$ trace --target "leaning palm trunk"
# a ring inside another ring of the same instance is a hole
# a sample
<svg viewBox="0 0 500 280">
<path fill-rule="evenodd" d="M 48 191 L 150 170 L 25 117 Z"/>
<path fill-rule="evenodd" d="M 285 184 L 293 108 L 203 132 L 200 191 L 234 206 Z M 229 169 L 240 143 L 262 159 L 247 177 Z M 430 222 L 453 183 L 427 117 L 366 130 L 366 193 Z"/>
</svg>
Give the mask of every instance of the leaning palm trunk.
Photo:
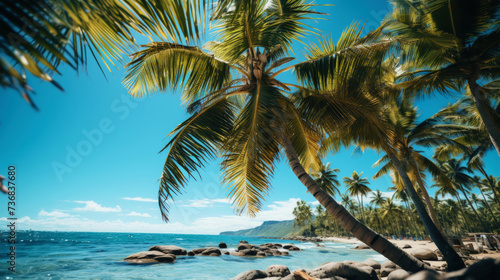
<svg viewBox="0 0 500 280">
<path fill-rule="evenodd" d="M 498 205 L 499 208 L 500 206 L 500 199 L 497 194 L 495 190 L 495 186 L 493 181 L 491 179 L 489 175 L 487 174 L 482 165 L 478 165 L 478 168 L 479 170 L 485 178 L 487 180 L 489 187 L 493 193 L 495 199 Z"/>
<path fill-rule="evenodd" d="M 336 218 L 342 226 L 356 237 L 367 245 L 404 269 L 412 272 L 416 272 L 428 268 L 424 263 L 400 249 L 390 242 L 360 222 L 355 218 L 341 205 L 336 202 L 332 197 L 322 190 L 312 178 L 305 170 L 299 160 L 296 152 L 287 136 L 283 135 L 283 144 L 289 164 L 293 172 L 297 177 L 307 188 L 307 189 L 325 208 L 331 216 Z"/>
<path fill-rule="evenodd" d="M 422 192 L 423 197 L 431 218 L 434 223 L 439 230 L 440 230 L 443 235 L 445 235 L 443 228 L 437 216 L 434 208 L 430 199 L 430 197 L 424 185 L 424 183 L 421 177 L 420 172 L 419 170 L 413 169 L 415 176 L 416 174 L 417 181 L 419 185 Z"/>
<path fill-rule="evenodd" d="M 463 261 L 451 245 L 435 225 L 427 212 L 424 205 L 420 199 L 409 178 L 402 164 L 395 154 L 386 147 L 385 151 L 394 164 L 405 186 L 427 231 L 436 245 L 443 255 L 444 260 L 447 262 L 449 270 L 458 270 L 466 267 Z"/>
<path fill-rule="evenodd" d="M 495 222 L 496 227 L 498 228 L 500 225 L 498 222 L 498 221 L 495 214 L 493 212 L 483 192 L 483 191 L 480 186 L 478 188 L 480 191 L 483 198 L 484 204 L 489 211 L 493 218 Z"/>
<path fill-rule="evenodd" d="M 468 215 L 465 210 L 461 202 L 461 200 L 459 196 L 458 192 L 455 194 L 459 208 L 460 213 L 461 212 L 464 219 L 465 227 L 469 232 L 471 232 L 473 231 L 470 226 L 472 225 L 469 221 L 470 217 L 468 217 Z"/>
<path fill-rule="evenodd" d="M 471 202 L 468 197 L 465 190 L 461 184 L 460 187 L 460 188 L 464 195 L 469 205 L 472 209 L 474 213 L 482 228 L 482 230 L 488 232 L 489 230 L 485 225 L 483 220 L 478 214 L 476 210 Z"/>
<path fill-rule="evenodd" d="M 471 78 L 472 79 L 468 79 L 468 83 L 472 96 L 482 120 L 489 134 L 491 141 L 497 152 L 500 156 L 500 129 L 496 123 L 493 117 L 489 111 L 489 106 L 487 102 L 485 95 L 481 91 L 482 88 L 477 84 L 475 79 Z"/>
</svg>

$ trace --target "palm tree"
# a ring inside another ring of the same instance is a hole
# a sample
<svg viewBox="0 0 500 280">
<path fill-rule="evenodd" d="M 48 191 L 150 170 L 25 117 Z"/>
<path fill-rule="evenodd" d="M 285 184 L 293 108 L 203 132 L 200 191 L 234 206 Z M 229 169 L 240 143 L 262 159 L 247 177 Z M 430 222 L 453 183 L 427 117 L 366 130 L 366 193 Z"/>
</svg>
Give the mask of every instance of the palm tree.
<svg viewBox="0 0 500 280">
<path fill-rule="evenodd" d="M 294 209 L 293 211 L 294 219 L 294 227 L 296 226 L 301 227 L 307 224 L 310 224 L 312 220 L 312 213 L 311 206 L 306 203 L 306 201 L 302 200 L 301 201 L 297 201 L 297 205 Z"/>
<path fill-rule="evenodd" d="M 393 221 L 396 223 L 391 223 L 391 224 L 394 228 L 393 232 L 398 234 L 399 236 L 401 232 L 398 219 L 399 220 L 402 214 L 401 208 L 396 205 L 392 198 L 387 198 L 384 204 L 382 205 L 381 210 L 382 217 L 387 220 Z"/>
<path fill-rule="evenodd" d="M 499 227 L 500 225 L 497 220 L 496 216 L 491 209 L 491 208 L 487 200 L 483 191 L 484 185 L 483 185 L 481 180 L 485 180 L 483 179 L 482 179 L 478 176 L 474 176 L 473 178 L 472 176 L 472 181 L 475 185 L 480 191 L 483 198 L 483 200 L 482 202 L 486 207 L 491 214 L 496 225 L 496 227 Z"/>
<path fill-rule="evenodd" d="M 465 1 L 459 0 L 420 0 L 414 1 L 394 0 L 395 9 L 388 19 L 387 32 L 397 39 L 406 42 L 402 45 L 403 53 L 402 57 L 407 61 L 401 69 L 409 70 L 400 77 L 406 80 L 400 84 L 400 88 L 415 95 L 426 95 L 435 92 L 445 93 L 449 88 L 454 89 L 462 87 L 466 82 L 478 112 L 495 148 L 500 156 L 500 138 L 499 115 L 492 107 L 487 88 L 479 85 L 478 81 L 491 81 L 500 77 L 498 70 L 500 43 L 500 30 L 498 26 L 500 2 L 488 0 Z"/>
<path fill-rule="evenodd" d="M 448 264 L 449 268 L 453 270 L 465 267 L 464 262 L 449 243 L 446 238 L 433 222 L 407 174 L 402 158 L 398 156 L 398 147 L 394 141 L 396 132 L 387 118 L 391 111 L 390 101 L 396 99 L 399 91 L 395 92 L 391 90 L 390 86 L 397 72 L 397 62 L 392 56 L 384 61 L 385 55 L 377 56 L 373 55 L 369 60 L 372 64 L 378 61 L 377 66 L 355 65 L 349 65 L 350 75 L 336 73 L 332 68 L 338 71 L 326 59 L 322 60 L 321 75 L 315 75 L 309 70 L 295 68 L 298 76 L 306 79 L 306 84 L 315 88 L 317 92 L 304 92 L 299 105 L 309 121 L 319 124 L 330 137 L 324 142 L 330 145 L 329 150 L 336 150 L 342 144 L 346 145 L 354 143 L 362 149 L 371 148 L 384 151 L 394 165 L 427 231 L 443 255 Z M 340 98 L 345 98 L 347 94 L 363 94 L 368 102 L 356 102 L 359 115 L 343 126 L 339 127 L 334 121 L 339 115 L 331 104 Z M 334 79 L 326 84 L 325 79 L 333 75 Z M 324 109 L 319 111 L 315 109 L 319 106 Z M 330 90 L 326 95 L 326 90 Z"/>
<path fill-rule="evenodd" d="M 229 194 L 237 213 L 245 212 L 251 216 L 261 209 L 263 198 L 270 189 L 270 181 L 281 151 L 284 150 L 291 169 L 308 190 L 341 225 L 362 241 L 409 271 L 417 271 L 424 268 L 424 264 L 406 253 L 358 221 L 321 188 L 306 171 L 318 163 L 319 142 L 324 135 L 315 123 L 306 121 L 302 111 L 297 110 L 295 96 L 287 93 L 291 87 L 299 88 L 303 92 L 315 92 L 302 81 L 300 86 L 281 82 L 276 78 L 280 73 L 293 69 L 297 72 L 314 71 L 325 59 L 336 65 L 371 62 L 366 59 L 380 52 L 375 48 L 380 32 L 373 32 L 362 38 L 355 24 L 348 28 L 327 55 L 316 53 L 317 46 L 310 49 L 306 61 L 278 70 L 280 66 L 295 59 L 284 56 L 291 52 L 291 42 L 311 31 L 301 21 L 318 15 L 311 9 L 315 6 L 302 0 L 241 1 L 223 0 L 219 3 L 211 19 L 216 29 L 217 42 L 206 43 L 203 48 L 170 42 L 152 43 L 133 55 L 125 82 L 131 94 L 149 93 L 156 89 L 181 88 L 191 116 L 170 134 L 172 138 L 165 147 L 168 152 L 160 182 L 159 203 L 163 218 L 168 221 L 168 201 L 183 190 L 188 180 L 210 159 L 219 155 L 222 159 L 223 183 L 229 188 Z M 372 101 L 361 94 L 350 94 L 344 99 L 337 99 L 334 105 L 338 114 L 332 125 L 341 126 L 363 113 L 358 108 L 358 104 L 368 104 Z M 353 51 L 358 49 L 364 51 L 353 56 Z M 321 46 L 333 46 L 333 42 Z"/>
<path fill-rule="evenodd" d="M 325 165 L 319 163 L 319 169 L 311 172 L 311 176 L 315 179 L 316 183 L 320 186 L 320 188 L 333 197 L 335 197 L 335 194 L 340 194 L 338 188 L 340 184 L 335 173 L 341 172 L 339 169 L 330 169 L 330 161 Z"/>
<path fill-rule="evenodd" d="M 467 173 L 471 173 L 469 169 L 461 165 L 461 163 L 455 159 L 451 159 L 441 164 L 444 171 L 455 186 L 455 188 L 460 190 L 463 194 L 467 202 L 473 211 L 477 219 L 481 224 L 483 230 L 489 231 L 484 223 L 482 218 L 478 214 L 476 210 L 472 204 L 467 194 L 466 187 L 471 183 L 472 179 Z"/>
<path fill-rule="evenodd" d="M 2 26 L 0 50 L 0 87 L 16 89 L 36 110 L 37 108 L 31 97 L 33 90 L 29 85 L 25 72 L 41 80 L 47 81 L 62 90 L 61 86 L 55 81 L 54 74 L 60 74 L 59 67 L 62 63 L 76 70 L 86 65 L 87 53 L 95 59 L 101 58 L 107 68 L 135 48 L 135 34 L 175 41 L 197 41 L 200 37 L 199 31 L 204 22 L 203 17 L 206 1 L 186 1 L 166 0 L 159 2 L 154 2 L 135 0 L 74 0 L 70 1 L 52 0 L 21 0 L 17 1 L 1 1 L 0 6 L 0 21 Z"/>
<path fill-rule="evenodd" d="M 374 206 L 380 207 L 386 200 L 387 199 L 380 190 L 375 190 L 377 191 L 373 192 L 373 196 L 371 200 L 370 199 L 370 203 L 376 205 Z"/>
<path fill-rule="evenodd" d="M 434 162 L 423 155 L 423 152 L 415 149 L 417 146 L 425 147 L 449 144 L 452 140 L 442 135 L 443 132 L 456 131 L 456 127 L 438 123 L 434 117 L 429 118 L 417 124 L 416 125 L 417 113 L 417 108 L 406 100 L 395 100 L 394 104 L 388 119 L 396 132 L 394 146 L 398 147 L 399 154 L 410 176 L 413 179 L 414 185 L 418 185 L 430 216 L 437 227 L 443 232 L 443 230 L 429 196 L 423 178 L 423 171 L 429 171 L 433 176 L 438 177 L 445 178 L 445 176 L 440 168 Z M 394 165 L 386 154 L 373 165 L 377 166 L 384 162 L 386 162 L 373 177 L 376 179 L 386 174 L 391 170 L 395 170 Z"/>
<path fill-rule="evenodd" d="M 364 221 L 366 221 L 364 216 L 363 201 L 363 197 L 368 195 L 367 194 L 372 190 L 366 185 L 370 184 L 366 178 L 361 178 L 362 172 L 359 174 L 355 171 L 353 171 L 352 175 L 349 179 L 349 177 L 344 177 L 343 180 L 347 187 L 347 190 L 351 196 L 355 196 L 357 197 L 363 222 Z"/>
</svg>

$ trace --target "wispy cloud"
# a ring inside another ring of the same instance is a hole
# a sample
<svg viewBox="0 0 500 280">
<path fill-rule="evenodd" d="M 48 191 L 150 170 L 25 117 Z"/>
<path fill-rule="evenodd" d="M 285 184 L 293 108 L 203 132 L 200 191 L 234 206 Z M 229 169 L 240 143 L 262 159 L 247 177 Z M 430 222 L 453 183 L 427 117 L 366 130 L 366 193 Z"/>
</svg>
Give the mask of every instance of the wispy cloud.
<svg viewBox="0 0 500 280">
<path fill-rule="evenodd" d="M 232 203 L 227 199 L 200 199 L 196 200 L 188 200 L 189 202 L 188 204 L 184 204 L 183 206 L 190 207 L 198 208 L 211 207 L 215 205 L 213 204 L 219 203 L 223 203 L 227 204 Z"/>
<path fill-rule="evenodd" d="M 48 212 L 44 210 L 41 210 L 38 215 L 38 216 L 47 217 L 52 217 L 57 218 L 68 217 L 72 216 L 70 214 L 59 211 L 54 211 Z"/>
<path fill-rule="evenodd" d="M 104 207 L 94 201 L 74 201 L 74 202 L 82 204 L 86 204 L 85 205 L 84 207 L 80 207 L 74 208 L 74 210 L 78 211 L 82 211 L 101 212 L 121 212 L 122 210 L 118 204 L 116 207 Z"/>
<path fill-rule="evenodd" d="M 122 199 L 131 201 L 148 202 L 159 202 L 157 201 L 159 200 L 150 198 L 134 197 L 123 197 Z"/>
<path fill-rule="evenodd" d="M 125 216 L 130 216 L 145 217 L 150 217 L 152 216 L 146 213 L 139 213 L 137 212 L 133 211 L 131 212 Z"/>
</svg>

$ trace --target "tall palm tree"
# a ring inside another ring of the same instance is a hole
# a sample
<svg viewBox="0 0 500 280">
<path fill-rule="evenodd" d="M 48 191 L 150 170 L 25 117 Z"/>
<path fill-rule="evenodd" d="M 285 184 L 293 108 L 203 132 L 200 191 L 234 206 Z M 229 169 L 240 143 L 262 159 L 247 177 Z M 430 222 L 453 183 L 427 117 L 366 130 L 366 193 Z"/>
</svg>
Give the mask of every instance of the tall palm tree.
<svg viewBox="0 0 500 280">
<path fill-rule="evenodd" d="M 333 197 L 335 197 L 335 194 L 340 194 L 339 188 L 340 184 L 337 178 L 337 173 L 341 171 L 338 169 L 330 169 L 330 161 L 325 165 L 320 163 L 318 169 L 311 172 L 311 176 L 315 179 L 316 183 L 327 193 Z"/>
<path fill-rule="evenodd" d="M 336 150 L 342 144 L 347 145 L 354 143 L 362 148 L 371 148 L 384 151 L 392 162 L 400 177 L 427 231 L 443 255 L 448 264 L 449 268 L 453 270 L 465 267 L 464 262 L 453 248 L 439 229 L 433 222 L 414 187 L 405 169 L 404 162 L 398 155 L 398 148 L 395 144 L 395 132 L 387 117 L 391 112 L 391 107 L 387 101 L 393 100 L 399 91 L 395 93 L 390 87 L 397 73 L 397 61 L 392 57 L 385 60 L 386 55 L 372 56 L 370 62 L 378 61 L 378 66 L 352 65 L 348 68 L 357 75 L 346 75 L 336 74 L 334 70 L 339 69 L 331 66 L 326 60 L 322 60 L 321 75 L 313 75 L 311 69 L 296 69 L 297 76 L 306 79 L 306 84 L 316 88 L 317 92 L 313 93 L 303 93 L 299 106 L 310 122 L 320 124 L 330 138 L 324 142 L 329 144 L 331 150 Z M 370 103 L 357 103 L 360 114 L 350 122 L 340 127 L 333 122 L 338 116 L 331 104 L 338 98 L 344 98 L 345 93 L 354 94 L 362 94 L 367 97 Z M 325 82 L 326 77 L 336 77 L 328 83 Z M 323 106 L 323 110 L 314 110 L 319 106 Z M 325 90 L 332 90 L 326 95 Z"/>
<path fill-rule="evenodd" d="M 294 227 L 296 226 L 301 227 L 312 222 L 312 218 L 313 214 L 311 208 L 311 206 L 307 204 L 307 202 L 303 200 L 299 201 L 297 201 L 297 205 L 294 209 L 292 214 L 294 215 Z"/>
<path fill-rule="evenodd" d="M 357 197 L 363 221 L 367 222 L 366 221 L 364 215 L 363 197 L 372 191 L 368 186 L 369 182 L 366 178 L 361 178 L 363 172 L 359 173 L 359 174 L 354 170 L 351 177 L 344 177 L 343 180 L 347 187 L 347 190 L 351 196 L 355 196 Z"/>
<path fill-rule="evenodd" d="M 484 231 L 489 231 L 486 226 L 482 218 L 478 214 L 472 203 L 468 197 L 466 187 L 469 186 L 473 179 L 466 173 L 470 173 L 469 169 L 461 165 L 461 163 L 455 159 L 451 159 L 441 164 L 442 168 L 454 185 L 455 185 L 456 189 L 460 190 L 464 196 L 467 202 L 473 211 L 477 219 L 480 223 Z"/>
<path fill-rule="evenodd" d="M 59 73 L 59 65 L 64 64 L 78 71 L 86 63 L 88 55 L 95 59 L 101 58 L 108 70 L 118 60 L 122 60 L 124 54 L 131 52 L 136 46 L 136 36 L 153 37 L 174 41 L 198 41 L 202 28 L 206 1 L 164 0 L 155 2 L 136 0 L 73 0 L 69 1 L 55 0 L 18 0 L 14 1 L 1 1 L 0 6 L 0 23 L 2 27 L 0 34 L 0 87 L 16 89 L 36 110 L 36 106 L 31 97 L 33 92 L 24 73 L 29 73 L 41 80 L 47 81 L 62 90 L 54 75 Z"/>
<path fill-rule="evenodd" d="M 430 216 L 438 228 L 443 232 L 443 230 L 429 196 L 423 177 L 423 171 L 429 171 L 433 176 L 444 178 L 446 177 L 438 166 L 431 160 L 423 155 L 422 151 L 416 150 L 417 147 L 425 147 L 449 144 L 452 140 L 443 135 L 443 132 L 447 132 L 451 131 L 456 133 L 456 127 L 444 124 L 439 124 L 435 118 L 431 117 L 417 124 L 417 108 L 412 105 L 408 100 L 397 100 L 393 103 L 393 107 L 388 119 L 396 132 L 394 146 L 398 147 L 399 155 L 402 159 L 415 186 L 418 185 Z M 386 174 L 391 170 L 395 170 L 394 165 L 386 154 L 373 165 L 377 166 L 385 162 L 385 163 L 373 177 L 378 178 Z"/>
<path fill-rule="evenodd" d="M 484 185 L 483 185 L 481 180 L 483 180 L 478 176 L 474 176 L 473 178 L 472 176 L 472 181 L 474 184 L 479 190 L 480 191 L 483 198 L 483 200 L 482 202 L 484 205 L 488 210 L 492 216 L 492 217 L 495 222 L 497 228 L 500 227 L 500 224 L 499 224 L 495 214 L 493 212 L 489 204 L 483 191 Z"/>
<path fill-rule="evenodd" d="M 464 1 L 460 0 L 419 0 L 415 1 L 393 0 L 394 10 L 388 19 L 387 32 L 396 38 L 405 42 L 402 46 L 405 63 L 401 69 L 408 71 L 400 77 L 407 80 L 401 83 L 400 87 L 413 94 L 422 96 L 435 92 L 446 93 L 449 88 L 453 90 L 462 87 L 466 82 L 478 111 L 496 150 L 500 156 L 500 137 L 499 114 L 492 107 L 492 103 L 487 89 L 480 85 L 480 81 L 490 81 L 500 78 L 500 73 L 498 69 L 500 58 L 500 30 L 498 26 L 500 2 L 489 0 Z"/>
<path fill-rule="evenodd" d="M 383 54 L 375 47 L 386 43 L 376 43 L 380 32 L 375 31 L 362 38 L 355 24 L 345 31 L 336 45 L 327 41 L 321 48 L 332 46 L 327 55 L 316 53 L 318 46 L 311 47 L 306 61 L 277 70 L 284 64 L 295 59 L 287 56 L 291 51 L 291 43 L 311 31 L 302 21 L 318 15 L 311 9 L 315 6 L 302 0 L 266 0 L 245 1 L 221 0 L 211 18 L 216 30 L 217 42 L 206 43 L 203 49 L 199 47 L 166 42 L 149 44 L 133 55 L 125 82 L 131 94 L 149 93 L 156 89 L 181 88 L 191 116 L 170 134 L 172 138 L 165 147 L 168 151 L 161 179 L 159 194 L 159 203 L 163 218 L 168 221 L 169 200 L 180 193 L 186 185 L 189 177 L 193 176 L 208 160 L 219 155 L 222 159 L 223 183 L 228 187 L 236 212 L 254 215 L 262 207 L 262 200 L 270 188 L 270 180 L 280 154 L 283 149 L 291 169 L 308 190 L 341 225 L 362 241 L 409 271 L 417 271 L 423 269 L 425 265 L 400 249 L 358 221 L 320 187 L 306 171 L 318 162 L 319 143 L 323 133 L 314 122 L 306 122 L 302 112 L 296 108 L 294 96 L 287 93 L 293 86 L 304 92 L 315 92 L 303 82 L 299 85 L 284 83 L 277 79 L 278 75 L 288 70 L 315 71 L 326 60 L 341 68 L 356 63 L 371 63 L 365 58 Z M 340 126 L 364 113 L 358 109 L 358 104 L 369 104 L 373 101 L 362 94 L 350 94 L 344 98 L 338 98 L 333 105 L 338 115 L 331 125 Z"/>
</svg>

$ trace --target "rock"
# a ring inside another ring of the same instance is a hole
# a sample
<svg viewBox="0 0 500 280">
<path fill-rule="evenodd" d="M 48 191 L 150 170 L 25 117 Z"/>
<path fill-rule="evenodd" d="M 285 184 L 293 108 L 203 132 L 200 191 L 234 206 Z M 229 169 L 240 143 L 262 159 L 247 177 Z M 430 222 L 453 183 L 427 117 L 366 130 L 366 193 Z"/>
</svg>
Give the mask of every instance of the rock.
<svg viewBox="0 0 500 280">
<path fill-rule="evenodd" d="M 330 262 L 318 267 L 314 269 L 308 273 L 310 276 L 315 277 L 320 279 L 336 277 L 342 277 L 350 279 L 369 280 L 378 280 L 378 277 L 374 269 L 369 266 L 357 267 L 353 266 L 355 265 L 338 262 Z"/>
<path fill-rule="evenodd" d="M 393 271 L 388 275 L 388 276 L 387 280 L 403 280 L 407 277 L 410 276 L 410 273 L 402 269 L 397 269 Z"/>
<path fill-rule="evenodd" d="M 266 253 L 261 251 L 260 251 L 255 255 L 258 257 L 265 257 L 266 255 Z"/>
<path fill-rule="evenodd" d="M 225 255 L 230 255 L 229 251 L 223 250 L 220 252 Z"/>
<path fill-rule="evenodd" d="M 386 261 L 382 263 L 380 271 L 380 275 L 381 277 L 385 277 L 387 276 L 393 271 L 399 268 L 401 268 L 395 264 L 391 261 Z"/>
<path fill-rule="evenodd" d="M 409 250 L 409 253 L 415 257 L 420 260 L 438 260 L 437 255 L 437 254 L 432 251 L 432 250 L 424 248 L 417 248 L 419 249 L 415 249 Z"/>
<path fill-rule="evenodd" d="M 489 279 L 498 279 L 500 272 L 500 260 L 498 259 L 487 258 L 480 261 L 468 267 L 464 272 L 462 279 L 472 280 Z"/>
<path fill-rule="evenodd" d="M 268 277 L 267 273 L 263 271 L 259 270 L 248 270 L 250 271 L 246 271 L 239 274 L 236 277 L 232 278 L 230 279 L 232 280 L 245 280 L 262 279 Z"/>
<path fill-rule="evenodd" d="M 368 264 L 366 265 L 370 266 L 375 269 L 379 269 L 381 268 L 381 264 L 375 260 L 373 259 L 368 259 L 361 263 Z"/>
<path fill-rule="evenodd" d="M 359 249 L 371 249 L 369 246 L 365 245 L 359 245 L 357 246 L 351 249 L 361 250 Z"/>
<path fill-rule="evenodd" d="M 280 251 L 281 255 L 286 256 L 290 255 L 289 254 L 289 252 L 287 251 Z"/>
<path fill-rule="evenodd" d="M 164 263 L 171 263 L 175 261 L 176 259 L 175 255 L 171 254 L 167 254 L 157 251 L 144 251 L 142 252 L 136 253 L 129 256 L 124 259 L 126 261 L 130 263 L 138 264 L 153 263 L 161 262 Z"/>
<path fill-rule="evenodd" d="M 317 244 L 316 248 L 317 247 L 325 247 L 325 246 L 321 244 Z"/>
<path fill-rule="evenodd" d="M 284 265 L 271 265 L 264 271 L 271 277 L 284 277 L 290 274 L 290 271 L 288 267 Z"/>
<path fill-rule="evenodd" d="M 210 256 L 219 256 L 222 254 L 220 250 L 218 248 L 214 247 L 207 247 L 205 248 L 200 248 L 194 249 L 189 252 L 188 253 L 189 256 L 197 255 Z"/>
<path fill-rule="evenodd" d="M 269 254 L 275 256 L 281 256 L 282 254 L 282 252 L 276 249 L 272 249 L 269 251 L 270 252 L 265 254 Z"/>
<path fill-rule="evenodd" d="M 244 256 L 246 255 L 241 252 L 232 252 L 231 255 L 236 256 Z"/>
<path fill-rule="evenodd" d="M 286 249 L 290 251 L 300 251 L 301 249 L 296 246 L 292 244 L 286 244 L 288 245 L 283 245 L 283 249 Z"/>
<path fill-rule="evenodd" d="M 405 280 L 438 280 L 440 279 L 439 275 L 436 271 L 432 270 L 423 270 L 406 278 Z"/>
<path fill-rule="evenodd" d="M 227 244 L 223 242 L 220 242 L 218 246 L 220 248 L 227 248 Z"/>
<path fill-rule="evenodd" d="M 407 249 L 412 248 L 412 246 L 408 244 L 405 244 L 403 247 L 403 249 Z"/>
<path fill-rule="evenodd" d="M 187 251 L 183 248 L 177 246 L 171 245 L 158 245 L 150 247 L 149 251 L 159 251 L 166 254 L 181 255 L 186 255 L 187 253 Z"/>
<path fill-rule="evenodd" d="M 252 245 L 247 243 L 242 243 L 240 242 L 237 248 L 239 250 L 251 249 L 252 247 Z"/>
<path fill-rule="evenodd" d="M 273 245 L 278 248 L 282 248 L 282 244 L 276 243 L 274 244 Z"/>
</svg>

